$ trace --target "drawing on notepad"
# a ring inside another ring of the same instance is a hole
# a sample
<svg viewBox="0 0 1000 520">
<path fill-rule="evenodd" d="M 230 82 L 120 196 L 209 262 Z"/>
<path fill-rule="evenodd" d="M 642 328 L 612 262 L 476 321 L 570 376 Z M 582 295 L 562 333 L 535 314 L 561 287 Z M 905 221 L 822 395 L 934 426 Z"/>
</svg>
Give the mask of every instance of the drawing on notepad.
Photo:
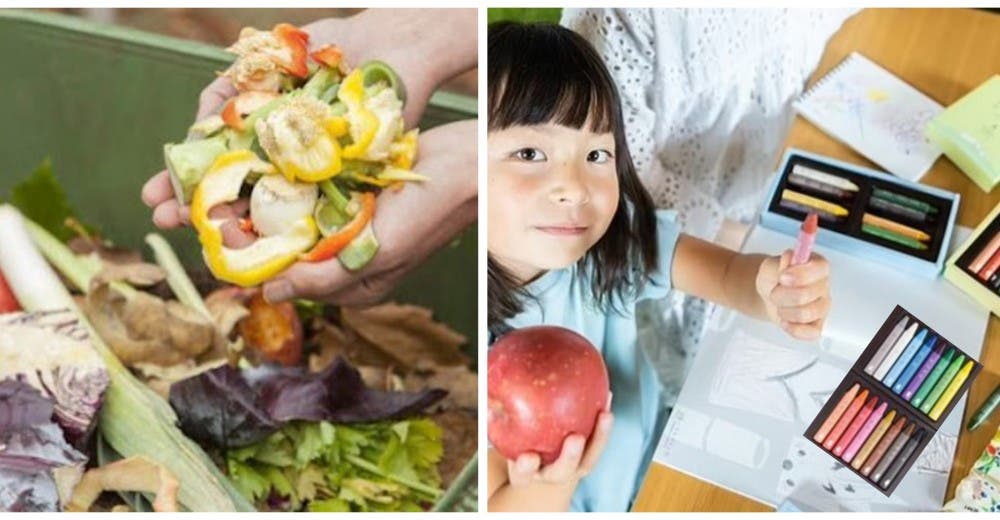
<svg viewBox="0 0 1000 520">
<path fill-rule="evenodd" d="M 783 421 L 806 423 L 810 422 L 821 406 L 832 390 L 826 382 L 836 380 L 838 372 L 827 364 L 820 362 L 817 355 L 804 350 L 781 347 L 748 335 L 742 330 L 737 330 L 724 349 L 709 392 L 708 401 L 714 405 L 734 408 L 763 415 Z"/>
</svg>

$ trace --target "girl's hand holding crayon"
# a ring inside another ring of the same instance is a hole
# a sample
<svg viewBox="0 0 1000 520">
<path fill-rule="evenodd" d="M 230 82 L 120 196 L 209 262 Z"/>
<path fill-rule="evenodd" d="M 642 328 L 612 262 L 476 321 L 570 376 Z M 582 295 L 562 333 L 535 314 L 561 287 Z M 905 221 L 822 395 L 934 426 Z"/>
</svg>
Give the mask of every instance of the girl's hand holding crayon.
<svg viewBox="0 0 1000 520">
<path fill-rule="evenodd" d="M 820 336 L 831 305 L 829 282 L 830 269 L 827 260 L 818 254 L 811 254 L 806 262 L 798 265 L 792 265 L 793 251 L 788 249 L 782 255 L 768 258 L 761 263 L 756 280 L 757 291 L 765 305 L 768 317 L 793 337 L 804 340 L 812 340 Z"/>
</svg>

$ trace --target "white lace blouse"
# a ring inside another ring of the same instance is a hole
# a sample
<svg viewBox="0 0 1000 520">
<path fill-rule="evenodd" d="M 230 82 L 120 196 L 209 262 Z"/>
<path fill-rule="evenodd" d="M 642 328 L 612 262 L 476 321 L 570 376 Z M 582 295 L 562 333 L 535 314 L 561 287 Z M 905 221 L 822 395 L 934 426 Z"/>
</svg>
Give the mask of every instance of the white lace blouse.
<svg viewBox="0 0 1000 520">
<path fill-rule="evenodd" d="M 564 9 L 561 23 L 586 37 L 601 54 L 620 90 L 629 145 L 639 174 L 658 207 L 678 210 L 685 233 L 712 239 L 724 218 L 746 222 L 754 213 L 772 173 L 792 117 L 791 103 L 801 92 L 806 81 L 818 63 L 828 39 L 854 11 L 845 9 L 616 9 Z"/>
</svg>

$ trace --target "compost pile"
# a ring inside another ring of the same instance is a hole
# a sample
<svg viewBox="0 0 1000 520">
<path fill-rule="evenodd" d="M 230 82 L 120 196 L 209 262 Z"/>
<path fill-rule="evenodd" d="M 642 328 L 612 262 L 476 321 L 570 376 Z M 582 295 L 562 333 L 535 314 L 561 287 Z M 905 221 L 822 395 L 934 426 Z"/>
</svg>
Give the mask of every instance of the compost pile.
<svg viewBox="0 0 1000 520">
<path fill-rule="evenodd" d="M 468 339 L 433 319 L 430 309 L 391 303 L 363 309 L 341 308 L 308 301 L 269 304 L 258 289 L 222 284 L 207 273 L 186 273 L 166 240 L 153 233 L 146 240 L 152 254 L 115 247 L 93 227 L 80 223 L 46 163 L 12 190 L 0 208 L 0 454 L 0 511 L 111 510 L 419 511 L 429 509 L 476 451 L 476 375 L 462 349 Z"/>
</svg>

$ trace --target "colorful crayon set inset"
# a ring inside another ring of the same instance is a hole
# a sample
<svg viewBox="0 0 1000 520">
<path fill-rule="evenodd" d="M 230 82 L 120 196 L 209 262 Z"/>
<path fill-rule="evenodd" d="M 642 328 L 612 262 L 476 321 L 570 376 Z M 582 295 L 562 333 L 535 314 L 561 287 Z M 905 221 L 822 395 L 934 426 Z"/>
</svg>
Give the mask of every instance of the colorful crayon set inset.
<svg viewBox="0 0 1000 520">
<path fill-rule="evenodd" d="M 772 202 L 772 210 L 800 221 L 807 213 L 815 213 L 820 217 L 821 227 L 916 257 L 929 260 L 938 257 L 948 228 L 948 216 L 951 212 L 952 200 L 900 184 L 862 175 L 827 164 L 798 157 L 795 162 L 788 163 Z"/>
<path fill-rule="evenodd" d="M 891 494 L 951 410 L 966 391 L 982 366 L 898 305 L 806 432 L 806 436 L 887 495 Z"/>
</svg>

